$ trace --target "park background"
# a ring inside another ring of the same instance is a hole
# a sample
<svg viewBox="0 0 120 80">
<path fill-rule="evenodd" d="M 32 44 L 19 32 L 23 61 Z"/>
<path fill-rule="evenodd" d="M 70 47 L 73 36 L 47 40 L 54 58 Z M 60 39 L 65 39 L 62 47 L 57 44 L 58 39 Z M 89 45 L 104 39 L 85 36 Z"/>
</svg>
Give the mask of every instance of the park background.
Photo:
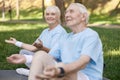
<svg viewBox="0 0 120 80">
<path fill-rule="evenodd" d="M 64 14 L 64 12 L 68 5 L 73 2 L 79 2 L 85 5 L 89 11 L 90 15 L 90 18 L 88 26 L 97 31 L 99 34 L 101 38 L 103 44 L 104 56 L 105 65 L 104 72 L 104 77 L 106 77 L 112 80 L 119 80 L 120 78 L 119 73 L 120 75 L 120 1 L 118 0 L 0 0 L 0 70 L 5 70 L 3 69 L 10 70 L 14 70 L 19 67 L 25 67 L 25 65 L 16 65 L 7 63 L 6 58 L 8 56 L 9 56 L 14 53 L 18 53 L 20 49 L 20 48 L 17 47 L 13 45 L 7 44 L 3 41 L 6 39 L 9 39 L 9 37 L 14 37 L 18 40 L 22 41 L 26 43 L 32 44 L 42 31 L 44 29 L 48 26 L 44 20 L 44 16 L 43 18 L 44 13 L 44 9 L 48 6 L 53 5 L 57 5 L 61 10 L 62 14 Z M 64 23 L 64 15 L 62 15 L 61 18 L 63 26 L 65 26 Z M 67 31 L 70 32 L 69 29 L 66 28 Z"/>
</svg>

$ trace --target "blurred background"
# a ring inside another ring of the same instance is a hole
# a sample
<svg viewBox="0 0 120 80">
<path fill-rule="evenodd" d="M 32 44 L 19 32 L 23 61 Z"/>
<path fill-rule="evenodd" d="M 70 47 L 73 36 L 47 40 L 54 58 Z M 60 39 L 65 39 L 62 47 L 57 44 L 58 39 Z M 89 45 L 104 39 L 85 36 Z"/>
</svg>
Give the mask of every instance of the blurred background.
<svg viewBox="0 0 120 80">
<path fill-rule="evenodd" d="M 61 18 L 63 22 L 64 20 L 64 12 L 66 8 L 70 3 L 75 2 L 81 3 L 85 5 L 88 9 L 90 14 L 91 14 L 90 19 L 90 23 L 94 23 L 93 22 L 97 24 L 119 24 L 120 22 L 120 0 L 0 0 L 0 21 L 13 20 L 28 20 L 32 19 L 36 20 L 43 19 L 44 11 L 46 7 L 52 5 L 57 5 L 61 10 L 62 14 Z"/>
<path fill-rule="evenodd" d="M 48 26 L 44 20 L 44 11 L 47 6 L 56 5 L 60 8 L 62 14 L 61 18 L 63 26 L 65 27 L 64 22 L 64 12 L 70 3 L 75 2 L 81 3 L 85 5 L 87 8 L 89 12 L 90 16 L 90 18 L 88 26 L 90 27 L 99 33 L 101 39 L 103 44 L 104 60 L 105 64 L 104 73 L 103 75 L 111 80 L 120 80 L 120 35 L 120 0 L 0 0 L 0 70 L 14 70 L 19 67 L 26 67 L 24 64 L 20 65 L 11 64 L 6 61 L 6 57 L 11 55 L 12 54 L 19 53 L 20 48 L 17 47 L 13 45 L 7 44 L 5 43 L 5 39 L 10 39 L 8 38 L 13 37 L 20 41 L 27 43 L 32 44 L 43 30 L 44 29 L 48 27 Z M 65 28 L 68 32 L 70 32 L 69 29 Z"/>
</svg>

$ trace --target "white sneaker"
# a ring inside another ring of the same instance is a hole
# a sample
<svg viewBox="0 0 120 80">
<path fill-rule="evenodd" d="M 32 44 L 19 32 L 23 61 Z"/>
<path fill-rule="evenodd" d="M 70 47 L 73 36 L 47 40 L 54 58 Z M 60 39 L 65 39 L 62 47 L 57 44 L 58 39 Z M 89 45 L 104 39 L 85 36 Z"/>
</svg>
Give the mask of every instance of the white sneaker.
<svg viewBox="0 0 120 80">
<path fill-rule="evenodd" d="M 30 70 L 23 68 L 17 68 L 16 71 L 17 73 L 23 75 L 28 76 L 29 74 L 29 72 Z"/>
</svg>

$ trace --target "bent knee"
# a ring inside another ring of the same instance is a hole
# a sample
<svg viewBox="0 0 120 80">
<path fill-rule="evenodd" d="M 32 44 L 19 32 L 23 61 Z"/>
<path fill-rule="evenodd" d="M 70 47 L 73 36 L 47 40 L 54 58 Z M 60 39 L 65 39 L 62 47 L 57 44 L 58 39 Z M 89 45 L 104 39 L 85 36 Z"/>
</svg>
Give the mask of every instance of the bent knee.
<svg viewBox="0 0 120 80">
<path fill-rule="evenodd" d="M 45 56 L 47 56 L 49 54 L 44 51 L 37 51 L 34 56 L 42 56 L 40 57 Z"/>
<path fill-rule="evenodd" d="M 44 51 L 37 51 L 34 56 L 34 57 L 38 57 L 42 59 L 44 58 L 45 59 L 53 59 L 53 57 Z"/>
</svg>

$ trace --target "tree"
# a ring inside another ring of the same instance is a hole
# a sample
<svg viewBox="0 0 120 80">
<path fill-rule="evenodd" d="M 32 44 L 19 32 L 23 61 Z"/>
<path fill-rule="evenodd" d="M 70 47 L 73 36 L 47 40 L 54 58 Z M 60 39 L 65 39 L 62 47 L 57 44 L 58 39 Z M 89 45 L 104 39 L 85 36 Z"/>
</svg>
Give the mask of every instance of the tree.
<svg viewBox="0 0 120 80">
<path fill-rule="evenodd" d="M 2 6 L 2 18 L 4 21 L 5 17 L 5 2 L 6 1 L 2 0 L 3 5 Z"/>
<path fill-rule="evenodd" d="M 19 11 L 19 0 L 16 0 L 16 16 L 18 20 L 20 18 Z"/>
<path fill-rule="evenodd" d="M 120 1 L 119 1 L 115 8 L 116 9 L 114 9 L 111 11 L 109 16 L 113 16 L 120 13 L 120 7 L 119 9 L 120 2 Z"/>
<path fill-rule="evenodd" d="M 12 0 L 9 0 L 9 2 L 8 11 L 10 20 L 12 20 L 12 4 L 11 6 Z"/>
<path fill-rule="evenodd" d="M 63 14 L 65 9 L 64 4 L 64 0 L 55 0 L 56 7 L 57 5 L 61 11 L 61 20 L 63 24 L 64 22 L 64 14 Z"/>
<path fill-rule="evenodd" d="M 45 9 L 44 0 L 42 0 L 42 8 L 43 14 L 42 15 L 44 19 L 44 11 Z"/>
<path fill-rule="evenodd" d="M 75 3 L 82 3 L 83 0 L 75 0 Z"/>
</svg>

